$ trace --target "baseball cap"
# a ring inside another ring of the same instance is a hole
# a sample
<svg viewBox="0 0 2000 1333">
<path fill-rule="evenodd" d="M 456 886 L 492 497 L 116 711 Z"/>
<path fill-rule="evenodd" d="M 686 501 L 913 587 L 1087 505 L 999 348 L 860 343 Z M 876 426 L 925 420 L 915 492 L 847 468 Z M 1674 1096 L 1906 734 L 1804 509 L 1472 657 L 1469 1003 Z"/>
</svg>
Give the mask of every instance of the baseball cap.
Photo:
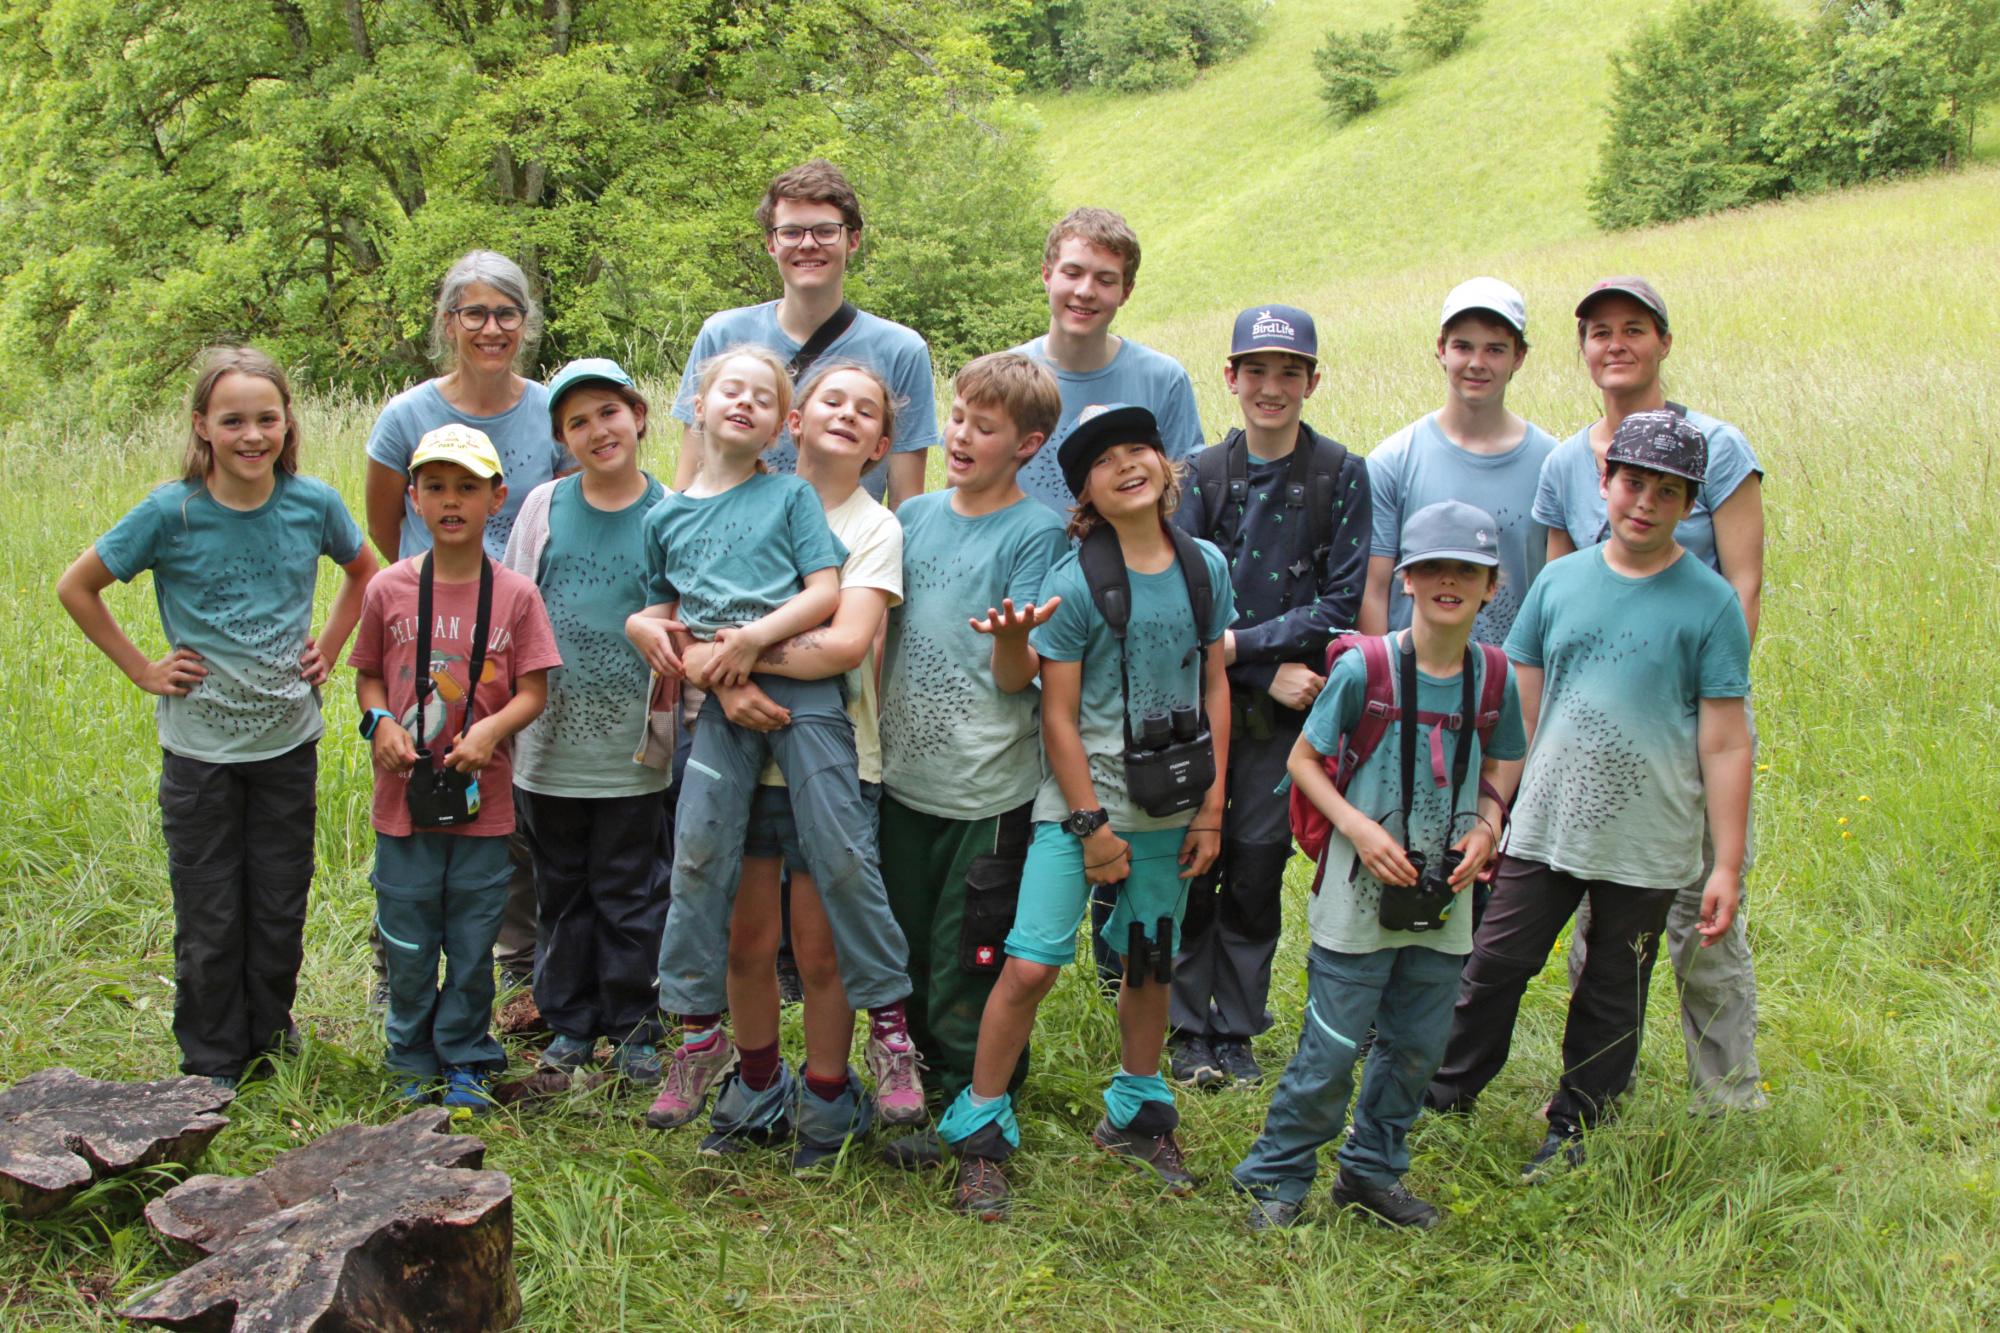
<svg viewBox="0 0 2000 1333">
<path fill-rule="evenodd" d="M 1578 303 L 1574 312 L 1575 318 L 1584 318 L 1588 307 L 1600 296 L 1609 293 L 1624 294 L 1638 301 L 1654 314 L 1662 331 L 1669 330 L 1670 321 L 1664 300 L 1653 286 L 1645 279 L 1633 276 L 1621 276 L 1602 279 L 1595 283 Z"/>
<path fill-rule="evenodd" d="M 1440 330 L 1460 315 L 1473 310 L 1489 311 L 1497 315 L 1515 330 L 1517 334 L 1525 335 L 1526 315 L 1524 298 L 1514 287 L 1496 278 L 1482 276 L 1473 278 L 1459 284 L 1446 296 L 1439 322 Z"/>
<path fill-rule="evenodd" d="M 439 461 L 454 463 L 483 478 L 497 478 L 503 475 L 502 462 L 490 438 L 482 430 L 457 423 L 450 423 L 427 432 L 422 436 L 409 464 L 409 472 L 413 476 L 424 463 Z"/>
<path fill-rule="evenodd" d="M 1705 480 L 1708 449 L 1703 432 L 1684 416 L 1666 408 L 1632 413 L 1619 423 L 1607 453 L 1607 466 L 1614 462 L 1679 476 L 1699 485 Z"/>
<path fill-rule="evenodd" d="M 1272 351 L 1292 354 L 1317 362 L 1316 328 L 1310 315 L 1301 309 L 1285 305 L 1265 305 L 1244 310 L 1236 317 L 1231 342 L 1230 359 L 1255 352 Z"/>
<path fill-rule="evenodd" d="M 1057 456 L 1065 481 L 1073 496 L 1080 496 L 1093 465 L 1104 452 L 1119 444 L 1143 443 L 1164 449 L 1155 417 L 1147 408 L 1129 404 L 1087 405 L 1058 443 Z"/>
<path fill-rule="evenodd" d="M 1462 501 L 1448 500 L 1432 504 L 1418 510 L 1405 521 L 1400 542 L 1404 554 L 1395 568 L 1398 572 L 1413 564 L 1429 560 L 1458 560 L 1496 568 L 1500 563 L 1497 542 L 1498 524 L 1486 510 Z"/>
<path fill-rule="evenodd" d="M 563 395 L 573 388 L 592 382 L 601 382 L 629 388 L 634 386 L 633 378 L 613 359 L 600 357 L 590 357 L 570 361 L 557 371 L 548 384 L 548 398 L 552 415 Z"/>
</svg>

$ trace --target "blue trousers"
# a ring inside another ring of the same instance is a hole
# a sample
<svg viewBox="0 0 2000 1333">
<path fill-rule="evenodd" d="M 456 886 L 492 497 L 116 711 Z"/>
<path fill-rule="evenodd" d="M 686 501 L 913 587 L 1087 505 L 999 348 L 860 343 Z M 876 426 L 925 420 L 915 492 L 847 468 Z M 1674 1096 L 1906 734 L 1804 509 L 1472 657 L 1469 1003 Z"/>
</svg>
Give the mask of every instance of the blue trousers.
<svg viewBox="0 0 2000 1333">
<path fill-rule="evenodd" d="M 1308 999 L 1297 1051 L 1278 1084 L 1262 1133 L 1232 1173 L 1237 1187 L 1259 1198 L 1304 1202 L 1317 1176 L 1319 1148 L 1340 1139 L 1346 1124 L 1358 1046 L 1372 1024 L 1377 1033 L 1353 1110 L 1354 1131 L 1337 1153 L 1342 1168 L 1379 1187 L 1391 1185 L 1408 1170 L 1407 1136 L 1449 1036 L 1463 958 L 1420 946 L 1389 948 L 1366 954 L 1337 953 L 1314 945 L 1308 951 Z"/>
</svg>

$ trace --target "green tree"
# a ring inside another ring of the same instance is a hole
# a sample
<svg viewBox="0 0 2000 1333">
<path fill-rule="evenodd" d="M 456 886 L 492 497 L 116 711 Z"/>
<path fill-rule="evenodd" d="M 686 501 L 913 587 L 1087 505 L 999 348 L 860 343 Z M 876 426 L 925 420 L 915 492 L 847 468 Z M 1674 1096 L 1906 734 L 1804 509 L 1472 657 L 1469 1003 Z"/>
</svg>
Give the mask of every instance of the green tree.
<svg viewBox="0 0 2000 1333">
<path fill-rule="evenodd" d="M 1789 186 L 1787 170 L 1773 162 L 1766 143 L 1769 121 L 1805 69 L 1797 29 L 1763 0 L 1683 0 L 1663 22 L 1647 23 L 1615 59 L 1609 124 L 1589 193 L 1592 216 L 1600 227 L 1619 228 L 1669 221 L 1775 197 Z"/>
<path fill-rule="evenodd" d="M 1393 55 L 1394 32 L 1382 27 L 1350 36 L 1337 31 L 1329 31 L 1321 46 L 1314 52 L 1313 63 L 1322 80 L 1321 95 L 1338 121 L 1345 121 L 1366 113 L 1379 104 L 1381 83 L 1395 76 L 1398 67 Z"/>
<path fill-rule="evenodd" d="M 1483 9 L 1484 0 L 1417 0 L 1405 20 L 1402 34 L 1405 45 L 1422 57 L 1435 61 L 1446 59 L 1460 50 Z"/>
<path fill-rule="evenodd" d="M 1260 17 L 1251 0 L 1003 0 L 981 23 L 1000 62 L 1022 73 L 1030 87 L 1051 88 L 1101 87 L 1121 91 L 1145 91 L 1185 85 L 1201 71 L 1240 52 L 1254 38 Z"/>
</svg>

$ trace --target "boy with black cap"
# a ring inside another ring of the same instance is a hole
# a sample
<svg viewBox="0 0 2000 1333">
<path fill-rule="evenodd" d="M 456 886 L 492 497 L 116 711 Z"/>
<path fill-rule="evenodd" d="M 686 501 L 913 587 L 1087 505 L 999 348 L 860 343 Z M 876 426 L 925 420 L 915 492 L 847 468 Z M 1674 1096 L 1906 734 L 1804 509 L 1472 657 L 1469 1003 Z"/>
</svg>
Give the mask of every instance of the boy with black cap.
<svg viewBox="0 0 2000 1333">
<path fill-rule="evenodd" d="M 1282 927 L 1281 882 L 1292 851 L 1285 802 L 1273 796 L 1306 715 L 1324 682 L 1318 671 L 1331 636 L 1353 627 L 1364 583 L 1370 531 L 1370 488 L 1366 462 L 1303 423 L 1301 410 L 1319 382 L 1316 330 L 1309 313 L 1286 305 L 1265 305 L 1243 310 L 1235 322 L 1223 378 L 1241 408 L 1243 426 L 1192 459 L 1187 500 L 1173 515 L 1183 530 L 1214 543 L 1229 561 L 1239 618 L 1222 639 L 1232 698 L 1231 746 L 1222 853 L 1215 870 L 1192 884 L 1181 950 L 1174 961 L 1172 1073 L 1176 1081 L 1199 1087 L 1262 1081 L 1249 1041 L 1271 1025 L 1266 1005 L 1273 957 Z"/>
<path fill-rule="evenodd" d="M 1438 1211 L 1400 1184 L 1410 1162 L 1405 1140 L 1445 1046 L 1464 956 L 1472 946 L 1472 914 L 1435 887 L 1438 878 L 1460 896 L 1492 854 L 1526 743 L 1512 672 L 1499 654 L 1472 648 L 1473 625 L 1494 594 L 1500 555 L 1493 516 L 1469 504 L 1445 500 L 1414 513 L 1399 537 L 1405 555 L 1396 572 L 1413 606 L 1412 624 L 1383 643 L 1396 687 L 1396 717 L 1339 786 L 1324 767 L 1329 758 L 1346 763 L 1370 699 L 1367 650 L 1340 652 L 1288 761 L 1297 789 L 1333 824 L 1309 912 L 1308 1002 L 1297 1053 L 1282 1077 L 1260 1136 L 1233 1174 L 1236 1186 L 1255 1200 L 1249 1219 L 1253 1229 L 1294 1223 L 1317 1175 L 1319 1148 L 1341 1139 L 1366 1036 L 1376 1032 L 1333 1191 L 1337 1204 L 1363 1209 L 1388 1225 L 1428 1228 L 1438 1224 Z M 1497 715 L 1482 732 L 1477 701 L 1489 696 L 1488 672 L 1505 671 Z M 1449 779 L 1439 770 L 1449 748 Z"/>
<path fill-rule="evenodd" d="M 1374 520 L 1373 542 L 1359 624 L 1364 633 L 1377 635 L 1410 624 L 1411 605 L 1393 571 L 1404 554 L 1398 543 L 1409 516 L 1431 504 L 1453 499 L 1477 504 L 1497 521 L 1501 562 L 1498 588 L 1473 628 L 1476 641 L 1503 644 L 1515 614 L 1545 560 L 1546 538 L 1533 513 L 1542 464 L 1557 443 L 1553 437 L 1506 407 L 1507 388 L 1527 356 L 1525 301 L 1516 289 L 1495 277 L 1476 277 L 1456 286 L 1444 301 L 1434 353 L 1447 381 L 1444 406 L 1387 437 L 1368 457 Z"/>
<path fill-rule="evenodd" d="M 1091 1136 L 1099 1146 L 1155 1173 L 1168 1191 L 1185 1195 L 1196 1183 L 1181 1160 L 1172 1090 L 1158 1074 L 1169 1009 L 1167 981 L 1188 880 L 1207 872 L 1219 853 L 1229 732 L 1228 685 L 1218 643 L 1235 613 L 1226 562 L 1217 548 L 1169 526 L 1179 489 L 1152 414 L 1142 407 L 1089 408 L 1057 450 L 1063 474 L 1079 504 L 1069 530 L 1081 545 L 1055 562 L 1041 589 L 1040 606 L 1053 612 L 1028 638 L 1040 661 L 1043 739 L 1049 770 L 1035 801 L 1033 829 L 1004 967 L 984 1010 L 970 1086 L 955 1099 L 938 1125 L 939 1137 L 960 1157 L 954 1206 L 988 1221 L 1006 1215 L 1008 1190 L 1001 1164 L 1020 1142 L 1008 1087 L 1040 1003 L 1075 952 L 1075 940 L 1092 884 L 1119 885 L 1116 908 L 1101 933 L 1127 957 L 1119 1001 L 1122 1067 L 1104 1094 L 1106 1113 Z"/>
<path fill-rule="evenodd" d="M 1508 844 L 1467 965 L 1446 1056 L 1425 1100 L 1439 1110 L 1466 1110 L 1505 1063 L 1521 997 L 1579 903 L 1589 901 L 1588 960 L 1570 1003 L 1559 1086 L 1547 1109 L 1548 1136 L 1523 1172 L 1532 1181 L 1558 1162 L 1582 1163 L 1582 1133 L 1602 1122 L 1631 1078 L 1652 965 L 1675 893 L 1702 878 L 1705 820 L 1715 857 L 1702 889 L 1699 932 L 1706 944 L 1727 935 L 1739 902 L 1752 755 L 1743 706 L 1748 689 L 1749 636 L 1741 605 L 1731 585 L 1677 543 L 1674 526 L 1689 513 L 1708 464 L 1702 430 L 1668 410 L 1626 416 L 1609 447 L 1602 483 L 1610 531 L 1608 541 L 1548 566 L 1528 595 L 1508 639 L 1531 739 Z"/>
</svg>

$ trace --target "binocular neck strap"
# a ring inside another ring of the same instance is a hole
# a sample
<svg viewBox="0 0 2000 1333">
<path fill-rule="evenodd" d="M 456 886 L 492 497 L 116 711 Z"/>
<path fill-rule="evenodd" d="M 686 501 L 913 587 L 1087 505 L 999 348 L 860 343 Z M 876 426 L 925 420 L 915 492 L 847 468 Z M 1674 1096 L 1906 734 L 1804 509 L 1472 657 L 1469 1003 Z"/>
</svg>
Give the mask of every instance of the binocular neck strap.
<svg viewBox="0 0 2000 1333">
<path fill-rule="evenodd" d="M 1396 713 L 1400 721 L 1400 748 L 1402 839 L 1405 851 L 1410 850 L 1411 818 L 1413 811 L 1417 737 L 1420 720 L 1414 629 L 1406 630 L 1399 658 L 1399 694 Z M 1451 822 L 1457 818 L 1456 804 L 1469 769 L 1471 738 L 1477 726 L 1477 689 L 1474 672 L 1480 654 L 1468 643 L 1461 670 L 1462 696 L 1457 739 L 1454 747 L 1448 811 L 1447 844 Z M 1433 725 L 1448 726 L 1448 721 L 1442 720 Z"/>
<path fill-rule="evenodd" d="M 430 696 L 435 687 L 431 674 L 431 642 L 434 574 L 432 552 L 426 552 L 421 561 L 419 575 L 418 636 L 416 666 L 417 727 L 421 735 Z M 493 586 L 492 562 L 482 551 L 479 589 L 467 683 L 467 696 L 458 734 L 461 738 L 473 723 L 476 707 L 476 692 L 484 669 Z M 420 757 L 428 757 L 431 752 L 419 742 L 418 750 Z"/>
</svg>

